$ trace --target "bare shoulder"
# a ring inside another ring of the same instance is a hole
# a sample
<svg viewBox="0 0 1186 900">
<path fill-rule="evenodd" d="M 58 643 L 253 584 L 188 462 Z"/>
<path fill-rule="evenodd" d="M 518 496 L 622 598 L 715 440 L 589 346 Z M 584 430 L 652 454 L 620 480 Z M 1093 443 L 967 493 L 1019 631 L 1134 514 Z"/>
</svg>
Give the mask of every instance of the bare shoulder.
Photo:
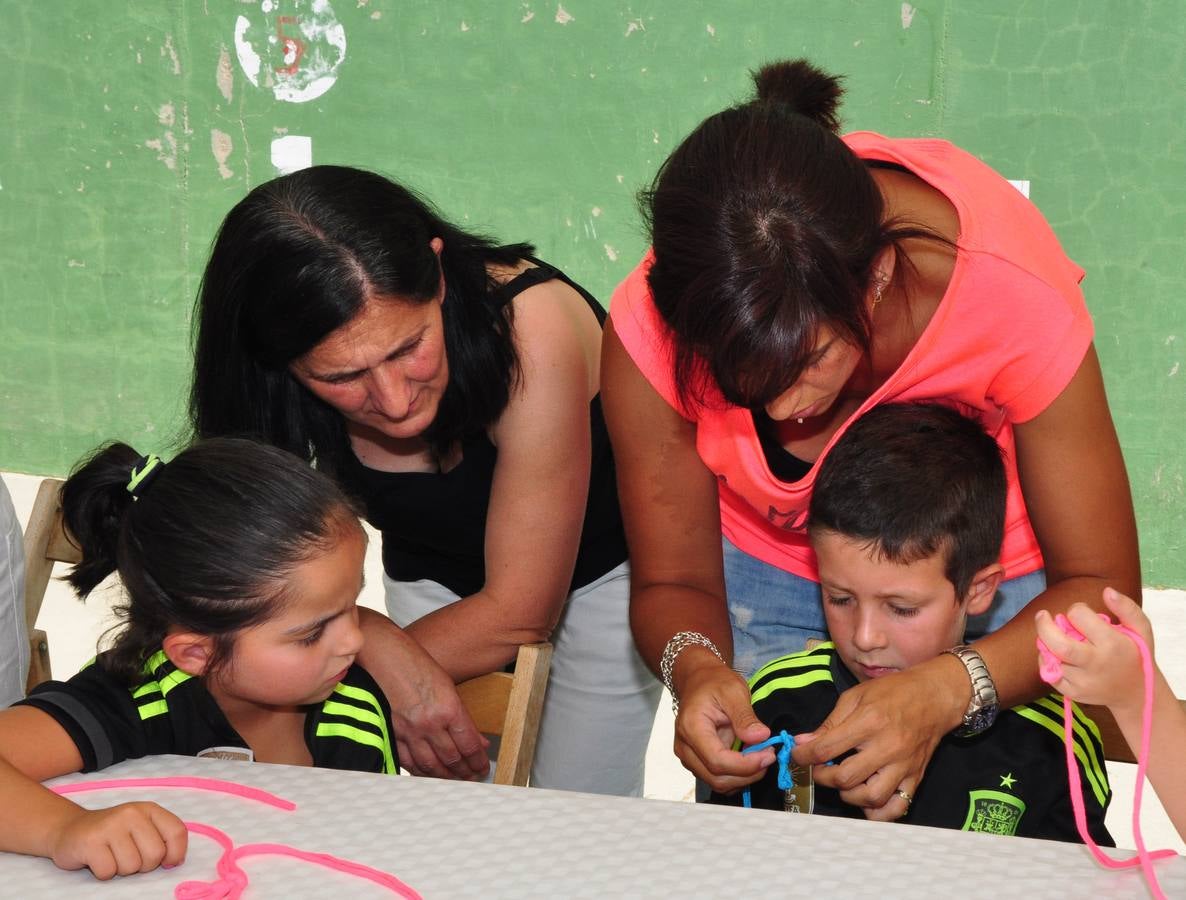
<svg viewBox="0 0 1186 900">
<path fill-rule="evenodd" d="M 597 326 L 597 320 L 584 297 L 570 285 L 560 278 L 553 278 L 525 289 L 513 298 L 512 304 L 516 317 L 521 314 L 545 321 L 554 316 L 575 317 L 579 321 L 587 319 Z M 539 267 L 529 260 L 520 260 L 514 265 L 491 264 L 487 268 L 489 275 L 497 284 L 506 285 L 525 272 Z"/>
<path fill-rule="evenodd" d="M 584 297 L 570 285 L 557 277 L 526 288 L 511 300 L 516 345 L 524 366 L 524 376 L 530 378 L 530 368 L 541 366 L 548 369 L 577 367 L 584 372 L 589 400 L 598 391 L 602 331 L 600 323 Z"/>
</svg>

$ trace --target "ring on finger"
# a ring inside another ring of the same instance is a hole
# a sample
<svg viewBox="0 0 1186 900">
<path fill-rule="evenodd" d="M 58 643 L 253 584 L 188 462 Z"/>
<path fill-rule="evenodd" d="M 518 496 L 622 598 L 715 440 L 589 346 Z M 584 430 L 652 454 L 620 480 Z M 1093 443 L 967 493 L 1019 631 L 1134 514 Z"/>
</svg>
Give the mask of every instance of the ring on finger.
<svg viewBox="0 0 1186 900">
<path fill-rule="evenodd" d="M 912 794 L 902 789 L 895 790 L 896 795 L 906 802 L 907 808 L 911 805 L 913 798 Z"/>
</svg>

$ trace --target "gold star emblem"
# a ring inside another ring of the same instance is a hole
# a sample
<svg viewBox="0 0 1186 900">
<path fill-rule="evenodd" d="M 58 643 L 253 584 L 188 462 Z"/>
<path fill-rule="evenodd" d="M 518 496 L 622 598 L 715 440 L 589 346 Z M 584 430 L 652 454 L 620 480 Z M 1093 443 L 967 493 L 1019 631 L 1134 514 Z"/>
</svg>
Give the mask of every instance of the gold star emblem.
<svg viewBox="0 0 1186 900">
<path fill-rule="evenodd" d="M 1016 780 L 1011 773 L 1000 776 L 1000 787 L 1011 789 L 1013 786 Z"/>
</svg>

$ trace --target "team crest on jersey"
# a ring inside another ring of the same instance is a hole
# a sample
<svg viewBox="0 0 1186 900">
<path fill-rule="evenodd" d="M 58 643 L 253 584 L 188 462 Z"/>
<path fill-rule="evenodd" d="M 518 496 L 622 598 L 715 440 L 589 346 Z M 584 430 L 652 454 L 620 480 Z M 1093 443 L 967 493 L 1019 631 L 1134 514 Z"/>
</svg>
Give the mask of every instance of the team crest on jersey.
<svg viewBox="0 0 1186 900">
<path fill-rule="evenodd" d="M 961 830 L 1006 835 L 1015 835 L 1026 808 L 1025 802 L 1014 796 L 994 790 L 975 790 L 969 792 L 969 805 L 967 817 Z"/>
</svg>

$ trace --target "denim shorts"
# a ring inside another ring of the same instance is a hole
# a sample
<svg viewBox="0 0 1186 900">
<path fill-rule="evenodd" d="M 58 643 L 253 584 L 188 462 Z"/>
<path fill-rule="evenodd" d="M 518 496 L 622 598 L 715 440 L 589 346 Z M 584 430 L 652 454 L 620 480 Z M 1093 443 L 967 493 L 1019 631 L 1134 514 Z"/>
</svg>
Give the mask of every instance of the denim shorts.
<svg viewBox="0 0 1186 900">
<path fill-rule="evenodd" d="M 762 664 L 779 656 L 804 649 L 806 640 L 827 638 L 819 583 L 775 567 L 747 554 L 723 538 L 724 571 L 734 646 L 733 668 L 747 678 Z M 966 639 L 972 641 L 998 629 L 1046 588 L 1044 569 L 1003 581 L 987 613 L 968 618 Z"/>
</svg>

